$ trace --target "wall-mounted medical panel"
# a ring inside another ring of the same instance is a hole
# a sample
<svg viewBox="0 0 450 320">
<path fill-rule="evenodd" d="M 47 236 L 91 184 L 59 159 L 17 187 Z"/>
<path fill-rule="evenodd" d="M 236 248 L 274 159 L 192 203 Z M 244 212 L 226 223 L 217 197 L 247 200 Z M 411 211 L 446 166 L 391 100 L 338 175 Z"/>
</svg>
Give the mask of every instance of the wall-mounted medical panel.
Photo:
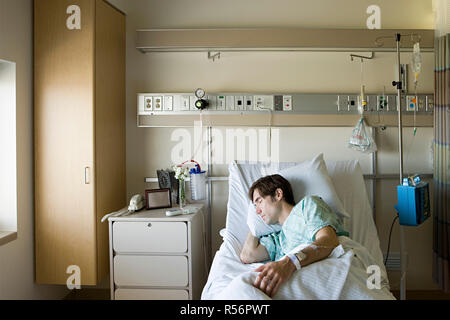
<svg viewBox="0 0 450 320">
<path fill-rule="evenodd" d="M 271 112 L 278 113 L 305 114 L 358 114 L 358 108 L 360 96 L 356 94 L 264 94 L 238 93 L 219 93 L 217 94 L 208 94 L 204 99 L 209 102 L 209 106 L 202 111 L 206 114 L 211 113 L 231 114 L 236 113 L 247 113 L 251 114 Z M 139 93 L 138 98 L 138 115 L 178 115 L 195 114 L 201 111 L 195 107 L 196 98 L 193 94 L 185 93 Z M 381 113 L 394 114 L 398 112 L 397 105 L 397 94 L 367 94 L 366 98 L 367 104 L 364 112 L 368 114 Z M 433 110 L 433 94 L 420 94 L 416 96 L 408 94 L 402 96 L 402 111 L 415 111 L 421 114 L 431 114 Z"/>
<path fill-rule="evenodd" d="M 353 125 L 354 119 L 359 117 L 358 107 L 360 98 L 359 94 L 312 94 L 278 93 L 259 94 L 247 93 L 210 93 L 203 98 L 209 103 L 208 107 L 202 110 L 203 120 L 217 126 L 235 125 L 252 126 L 265 126 L 269 125 L 290 126 L 300 123 L 299 119 L 315 119 L 312 125 L 331 125 L 337 121 L 337 125 Z M 194 120 L 198 120 L 200 110 L 195 107 L 196 97 L 189 93 L 138 93 L 137 98 L 137 104 L 138 126 L 191 126 Z M 367 118 L 376 117 L 378 122 L 382 118 L 386 126 L 396 125 L 398 112 L 397 95 L 393 94 L 366 94 L 367 105 L 364 110 L 364 114 Z M 408 115 L 416 116 L 416 126 L 432 126 L 433 104 L 433 94 L 421 94 L 416 96 L 410 95 L 402 95 L 401 108 L 406 120 L 405 125 L 408 126 Z M 328 114 L 331 121 L 325 120 Z"/>
</svg>

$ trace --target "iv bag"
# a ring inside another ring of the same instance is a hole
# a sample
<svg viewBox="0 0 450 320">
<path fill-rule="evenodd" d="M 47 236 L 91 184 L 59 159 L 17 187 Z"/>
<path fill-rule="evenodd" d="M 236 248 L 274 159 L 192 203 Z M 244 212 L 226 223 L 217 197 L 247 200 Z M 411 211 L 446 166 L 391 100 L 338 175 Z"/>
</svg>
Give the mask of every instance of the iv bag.
<svg viewBox="0 0 450 320">
<path fill-rule="evenodd" d="M 348 146 L 349 147 L 357 151 L 360 151 L 364 153 L 371 153 L 376 151 L 377 147 L 374 140 L 372 138 L 367 132 L 365 122 L 363 117 L 361 117 L 354 129 L 350 138 Z"/>
<path fill-rule="evenodd" d="M 415 80 L 416 82 L 419 75 L 421 72 L 422 57 L 421 55 L 419 43 L 415 43 L 413 47 L 412 65 L 412 69 L 415 75 Z"/>
</svg>

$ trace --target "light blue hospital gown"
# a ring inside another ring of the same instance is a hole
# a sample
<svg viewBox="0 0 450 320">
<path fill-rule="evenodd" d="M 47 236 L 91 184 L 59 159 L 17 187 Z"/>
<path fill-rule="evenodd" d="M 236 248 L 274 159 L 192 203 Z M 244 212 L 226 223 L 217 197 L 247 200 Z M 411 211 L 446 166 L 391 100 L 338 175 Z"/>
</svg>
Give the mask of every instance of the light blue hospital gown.
<svg viewBox="0 0 450 320">
<path fill-rule="evenodd" d="M 315 233 L 324 227 L 331 226 L 336 232 L 337 236 L 349 236 L 349 233 L 344 230 L 342 226 L 342 221 L 319 196 L 306 196 L 298 203 L 294 207 L 279 232 L 269 234 L 260 238 L 260 242 L 267 250 L 272 261 L 278 260 L 294 248 L 301 244 L 311 243 L 315 241 Z"/>
</svg>

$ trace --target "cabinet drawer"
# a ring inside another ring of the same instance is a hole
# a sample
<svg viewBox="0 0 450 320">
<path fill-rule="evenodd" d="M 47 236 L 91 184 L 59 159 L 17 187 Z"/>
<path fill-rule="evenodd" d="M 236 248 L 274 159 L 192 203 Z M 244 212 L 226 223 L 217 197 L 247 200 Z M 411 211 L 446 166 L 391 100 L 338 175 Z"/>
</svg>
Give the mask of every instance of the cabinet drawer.
<svg viewBox="0 0 450 320">
<path fill-rule="evenodd" d="M 113 247 L 116 252 L 156 253 L 160 252 L 175 253 L 183 253 L 187 251 L 187 224 L 184 222 L 150 222 L 115 222 L 113 225 Z"/>
<path fill-rule="evenodd" d="M 120 288 L 115 291 L 115 299 L 118 300 L 189 300 L 189 295 L 187 290 L 181 290 L 159 289 L 124 289 Z"/>
<path fill-rule="evenodd" d="M 186 256 L 143 256 L 121 255 L 114 256 L 114 281 L 116 285 L 121 286 L 173 286 L 184 287 L 188 285 L 188 260 Z"/>
</svg>

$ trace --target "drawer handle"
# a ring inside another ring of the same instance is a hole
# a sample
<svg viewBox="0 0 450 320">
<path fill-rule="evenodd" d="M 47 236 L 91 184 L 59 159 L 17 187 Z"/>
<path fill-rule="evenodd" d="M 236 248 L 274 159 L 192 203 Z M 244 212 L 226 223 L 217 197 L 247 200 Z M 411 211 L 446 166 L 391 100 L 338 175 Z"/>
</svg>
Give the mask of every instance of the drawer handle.
<svg viewBox="0 0 450 320">
<path fill-rule="evenodd" d="M 149 228 L 153 226 L 152 225 L 151 223 L 147 223 L 149 224 L 147 225 Z"/>
</svg>

